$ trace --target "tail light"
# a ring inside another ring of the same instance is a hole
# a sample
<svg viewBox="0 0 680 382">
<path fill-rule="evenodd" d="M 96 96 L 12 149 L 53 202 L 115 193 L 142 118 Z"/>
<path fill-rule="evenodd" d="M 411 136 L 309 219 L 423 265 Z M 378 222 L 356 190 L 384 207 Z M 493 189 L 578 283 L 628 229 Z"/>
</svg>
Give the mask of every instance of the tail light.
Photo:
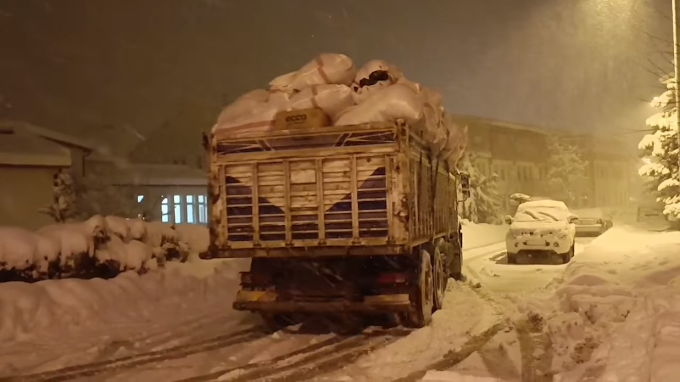
<svg viewBox="0 0 680 382">
<path fill-rule="evenodd" d="M 377 280 L 378 284 L 405 284 L 408 280 L 408 273 L 386 273 L 380 275 Z"/>
</svg>

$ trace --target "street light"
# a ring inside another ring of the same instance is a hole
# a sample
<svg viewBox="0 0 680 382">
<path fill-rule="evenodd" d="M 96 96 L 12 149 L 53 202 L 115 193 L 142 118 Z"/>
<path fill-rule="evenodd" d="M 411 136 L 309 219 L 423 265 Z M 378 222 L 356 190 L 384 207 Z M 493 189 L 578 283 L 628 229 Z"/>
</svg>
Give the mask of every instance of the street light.
<svg viewBox="0 0 680 382">
<path fill-rule="evenodd" d="M 680 43 L 679 32 L 679 23 L 678 0 L 672 0 L 673 26 L 673 41 L 674 63 L 674 68 L 675 86 L 674 90 L 675 102 L 675 120 L 676 136 L 678 144 L 678 148 L 680 149 L 680 119 L 678 113 L 680 113 L 680 91 L 679 87 L 680 77 L 680 52 L 677 45 Z M 680 155 L 678 155 L 678 177 L 680 181 Z"/>
</svg>

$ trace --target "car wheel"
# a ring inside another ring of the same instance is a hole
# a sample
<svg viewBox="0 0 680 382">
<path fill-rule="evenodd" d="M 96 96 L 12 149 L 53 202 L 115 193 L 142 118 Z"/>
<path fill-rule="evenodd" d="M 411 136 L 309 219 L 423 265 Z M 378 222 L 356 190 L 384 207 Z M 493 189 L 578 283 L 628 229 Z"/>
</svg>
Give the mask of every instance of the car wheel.
<svg viewBox="0 0 680 382">
<path fill-rule="evenodd" d="M 506 256 L 507 258 L 507 263 L 510 264 L 516 264 L 517 262 L 517 254 L 509 253 L 508 252 Z"/>
<path fill-rule="evenodd" d="M 567 253 L 562 254 L 562 260 L 563 264 L 566 264 L 570 262 L 570 261 L 573 257 L 575 253 L 575 242 L 574 242 Z"/>
</svg>

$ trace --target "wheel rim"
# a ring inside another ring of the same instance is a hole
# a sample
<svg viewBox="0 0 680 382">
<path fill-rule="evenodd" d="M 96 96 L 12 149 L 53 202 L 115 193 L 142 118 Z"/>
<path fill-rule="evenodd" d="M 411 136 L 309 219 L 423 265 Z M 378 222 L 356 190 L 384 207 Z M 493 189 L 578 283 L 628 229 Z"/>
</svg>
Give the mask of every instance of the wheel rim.
<svg viewBox="0 0 680 382">
<path fill-rule="evenodd" d="M 432 310 L 433 304 L 434 290 L 433 292 L 434 283 L 432 265 L 431 261 L 429 261 L 429 256 L 427 256 L 426 260 L 423 261 L 423 266 L 425 286 L 422 289 L 422 297 L 423 305 L 422 303 L 423 312 L 426 316 Z"/>
<path fill-rule="evenodd" d="M 443 271 L 443 259 L 440 251 L 437 247 L 435 250 L 435 265 L 434 274 L 435 274 L 433 282 L 434 285 L 435 301 L 437 308 L 441 308 L 442 304 L 443 304 L 444 292 L 446 281 L 446 276 Z"/>
</svg>

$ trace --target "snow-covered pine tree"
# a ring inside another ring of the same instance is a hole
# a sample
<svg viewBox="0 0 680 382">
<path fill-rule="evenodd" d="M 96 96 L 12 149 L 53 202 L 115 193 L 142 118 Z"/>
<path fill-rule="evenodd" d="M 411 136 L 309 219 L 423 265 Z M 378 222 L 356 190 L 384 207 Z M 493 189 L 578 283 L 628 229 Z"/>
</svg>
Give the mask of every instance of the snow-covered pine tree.
<svg viewBox="0 0 680 382">
<path fill-rule="evenodd" d="M 56 221 L 54 222 L 62 223 L 70 221 L 75 218 L 77 214 L 76 199 L 76 195 L 72 178 L 69 172 L 65 169 L 61 169 L 53 176 L 53 190 L 54 194 L 53 201 L 50 205 L 44 207 L 39 211 L 52 217 Z"/>
<path fill-rule="evenodd" d="M 497 175 L 493 174 L 486 176 L 474 165 L 476 157 L 474 153 L 466 153 L 461 159 L 459 163 L 460 170 L 467 173 L 470 179 L 470 196 L 467 200 L 463 202 L 463 207 L 461 213 L 461 217 L 476 223 L 495 223 L 499 221 L 500 203 L 500 198 L 497 185 Z"/>
<path fill-rule="evenodd" d="M 664 214 L 670 221 L 676 222 L 680 220 L 680 183 L 678 179 L 678 173 L 677 110 L 675 106 L 675 96 L 676 80 L 671 76 L 667 76 L 661 79 L 667 90 L 652 101 L 651 105 L 659 110 L 656 114 L 647 119 L 646 124 L 652 132 L 644 136 L 638 146 L 646 163 L 640 168 L 639 173 L 646 181 L 647 185 L 657 196 L 657 201 L 665 203 Z"/>
<path fill-rule="evenodd" d="M 552 135 L 547 138 L 547 146 L 550 154 L 547 165 L 548 170 L 547 174 L 549 195 L 555 199 L 563 201 L 570 206 L 577 206 L 578 202 L 583 196 L 588 194 L 587 169 L 588 164 L 582 157 L 579 148 L 575 145 L 569 143 L 559 136 Z"/>
</svg>

